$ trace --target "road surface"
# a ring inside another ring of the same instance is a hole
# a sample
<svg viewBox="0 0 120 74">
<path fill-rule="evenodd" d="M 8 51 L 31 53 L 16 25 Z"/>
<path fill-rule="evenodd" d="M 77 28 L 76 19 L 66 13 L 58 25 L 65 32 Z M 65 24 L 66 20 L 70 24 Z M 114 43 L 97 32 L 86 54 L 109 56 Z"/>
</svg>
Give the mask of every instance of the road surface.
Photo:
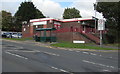
<svg viewBox="0 0 120 74">
<path fill-rule="evenodd" d="M 109 52 L 89 51 L 77 50 L 65 49 L 51 48 L 45 47 L 41 47 L 33 43 L 18 42 L 14 42 L 3 40 L 2 43 L 2 66 L 2 71 L 5 72 L 60 72 L 71 73 L 71 74 L 75 72 L 118 72 L 118 52 L 114 52 L 108 51 Z"/>
</svg>

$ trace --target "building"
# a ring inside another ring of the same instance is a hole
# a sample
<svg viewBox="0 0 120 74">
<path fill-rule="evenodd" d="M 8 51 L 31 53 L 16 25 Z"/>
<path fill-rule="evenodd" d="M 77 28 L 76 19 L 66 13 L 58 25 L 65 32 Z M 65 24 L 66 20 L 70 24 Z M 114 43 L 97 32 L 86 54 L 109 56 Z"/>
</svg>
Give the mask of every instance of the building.
<svg viewBox="0 0 120 74">
<path fill-rule="evenodd" d="M 91 17 L 92 18 L 81 18 L 65 19 L 62 20 L 58 19 L 50 18 L 34 19 L 30 20 L 29 24 L 23 24 L 22 29 L 22 33 L 23 37 L 32 37 L 36 35 L 41 38 L 38 39 L 42 39 L 44 41 L 52 41 L 50 40 L 55 38 L 57 42 L 58 41 L 65 41 L 69 42 L 78 41 L 83 41 L 87 43 L 92 42 L 99 44 L 100 42 L 99 43 L 100 39 L 99 41 L 99 35 L 97 37 L 97 33 L 98 35 L 99 33 L 100 32 L 95 29 L 95 19 Z"/>
<path fill-rule="evenodd" d="M 37 34 L 39 35 L 37 36 L 40 36 L 40 32 L 38 31 L 36 31 L 36 29 L 41 28 L 54 28 L 55 26 L 56 29 L 60 27 L 61 23 L 60 25 L 61 22 L 58 20 L 51 18 L 45 18 L 41 19 L 37 19 L 29 20 L 31 21 L 27 24 L 23 24 L 22 27 L 22 33 L 23 37 L 32 37 Z M 41 36 L 43 36 L 44 32 L 41 32 Z M 49 32 L 47 32 L 47 35 L 49 35 Z"/>
</svg>

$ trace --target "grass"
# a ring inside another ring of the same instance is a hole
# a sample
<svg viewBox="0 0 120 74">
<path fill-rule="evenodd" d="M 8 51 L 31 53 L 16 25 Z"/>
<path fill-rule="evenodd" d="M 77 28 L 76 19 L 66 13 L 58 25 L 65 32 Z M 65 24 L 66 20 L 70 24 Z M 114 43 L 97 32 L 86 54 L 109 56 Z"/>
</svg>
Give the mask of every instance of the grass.
<svg viewBox="0 0 120 74">
<path fill-rule="evenodd" d="M 120 44 L 116 43 L 114 44 L 105 44 L 108 46 L 113 46 L 118 47 Z"/>
<path fill-rule="evenodd" d="M 98 46 L 92 46 L 89 44 L 79 44 L 71 43 L 63 42 L 61 43 L 51 44 L 51 46 L 59 47 L 70 48 L 76 48 L 87 49 L 91 49 L 104 50 L 117 50 L 119 49 L 107 48 L 106 48 Z"/>
<path fill-rule="evenodd" d="M 78 44 L 65 42 L 60 42 L 62 43 L 51 44 L 51 46 L 59 47 L 70 48 L 77 48 L 86 49 L 90 49 L 103 50 L 117 50 L 119 49 L 108 48 L 97 46 L 92 46 L 92 44 Z M 4 39 L 11 40 L 22 41 L 29 40 L 33 40 L 33 38 L 2 38 Z M 116 46 L 115 44 L 114 46 Z"/>
<path fill-rule="evenodd" d="M 2 39 L 13 40 L 22 41 L 29 40 L 33 40 L 33 38 L 4 38 Z"/>
</svg>

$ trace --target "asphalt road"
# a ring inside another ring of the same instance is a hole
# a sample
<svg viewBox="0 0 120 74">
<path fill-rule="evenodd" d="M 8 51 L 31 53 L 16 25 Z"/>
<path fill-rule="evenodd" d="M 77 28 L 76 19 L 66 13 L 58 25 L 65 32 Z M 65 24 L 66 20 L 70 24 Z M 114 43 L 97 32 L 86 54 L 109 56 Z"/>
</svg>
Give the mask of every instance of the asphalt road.
<svg viewBox="0 0 120 74">
<path fill-rule="evenodd" d="M 118 52 L 114 52 L 108 51 L 109 52 L 89 51 L 77 50 L 65 49 L 51 48 L 45 47 L 41 47 L 33 43 L 17 42 L 12 42 L 3 40 L 2 43 L 2 71 L 5 72 L 63 72 L 67 73 L 80 72 L 117 72 L 118 70 Z"/>
</svg>

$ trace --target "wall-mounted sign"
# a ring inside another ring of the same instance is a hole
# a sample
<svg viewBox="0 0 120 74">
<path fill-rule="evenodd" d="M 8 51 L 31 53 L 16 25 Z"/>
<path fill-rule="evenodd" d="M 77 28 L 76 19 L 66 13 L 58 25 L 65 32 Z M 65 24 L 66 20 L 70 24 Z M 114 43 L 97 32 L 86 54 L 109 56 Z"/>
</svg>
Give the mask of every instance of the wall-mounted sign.
<svg viewBox="0 0 120 74">
<path fill-rule="evenodd" d="M 47 23 L 47 21 L 43 21 L 39 22 L 33 22 L 33 25 L 46 25 Z"/>
<path fill-rule="evenodd" d="M 99 19 L 98 22 L 98 30 L 105 30 L 105 21 L 103 19 Z"/>
<path fill-rule="evenodd" d="M 85 43 L 85 41 L 81 41 L 77 40 L 79 41 L 75 40 L 74 39 L 73 43 Z"/>
</svg>

